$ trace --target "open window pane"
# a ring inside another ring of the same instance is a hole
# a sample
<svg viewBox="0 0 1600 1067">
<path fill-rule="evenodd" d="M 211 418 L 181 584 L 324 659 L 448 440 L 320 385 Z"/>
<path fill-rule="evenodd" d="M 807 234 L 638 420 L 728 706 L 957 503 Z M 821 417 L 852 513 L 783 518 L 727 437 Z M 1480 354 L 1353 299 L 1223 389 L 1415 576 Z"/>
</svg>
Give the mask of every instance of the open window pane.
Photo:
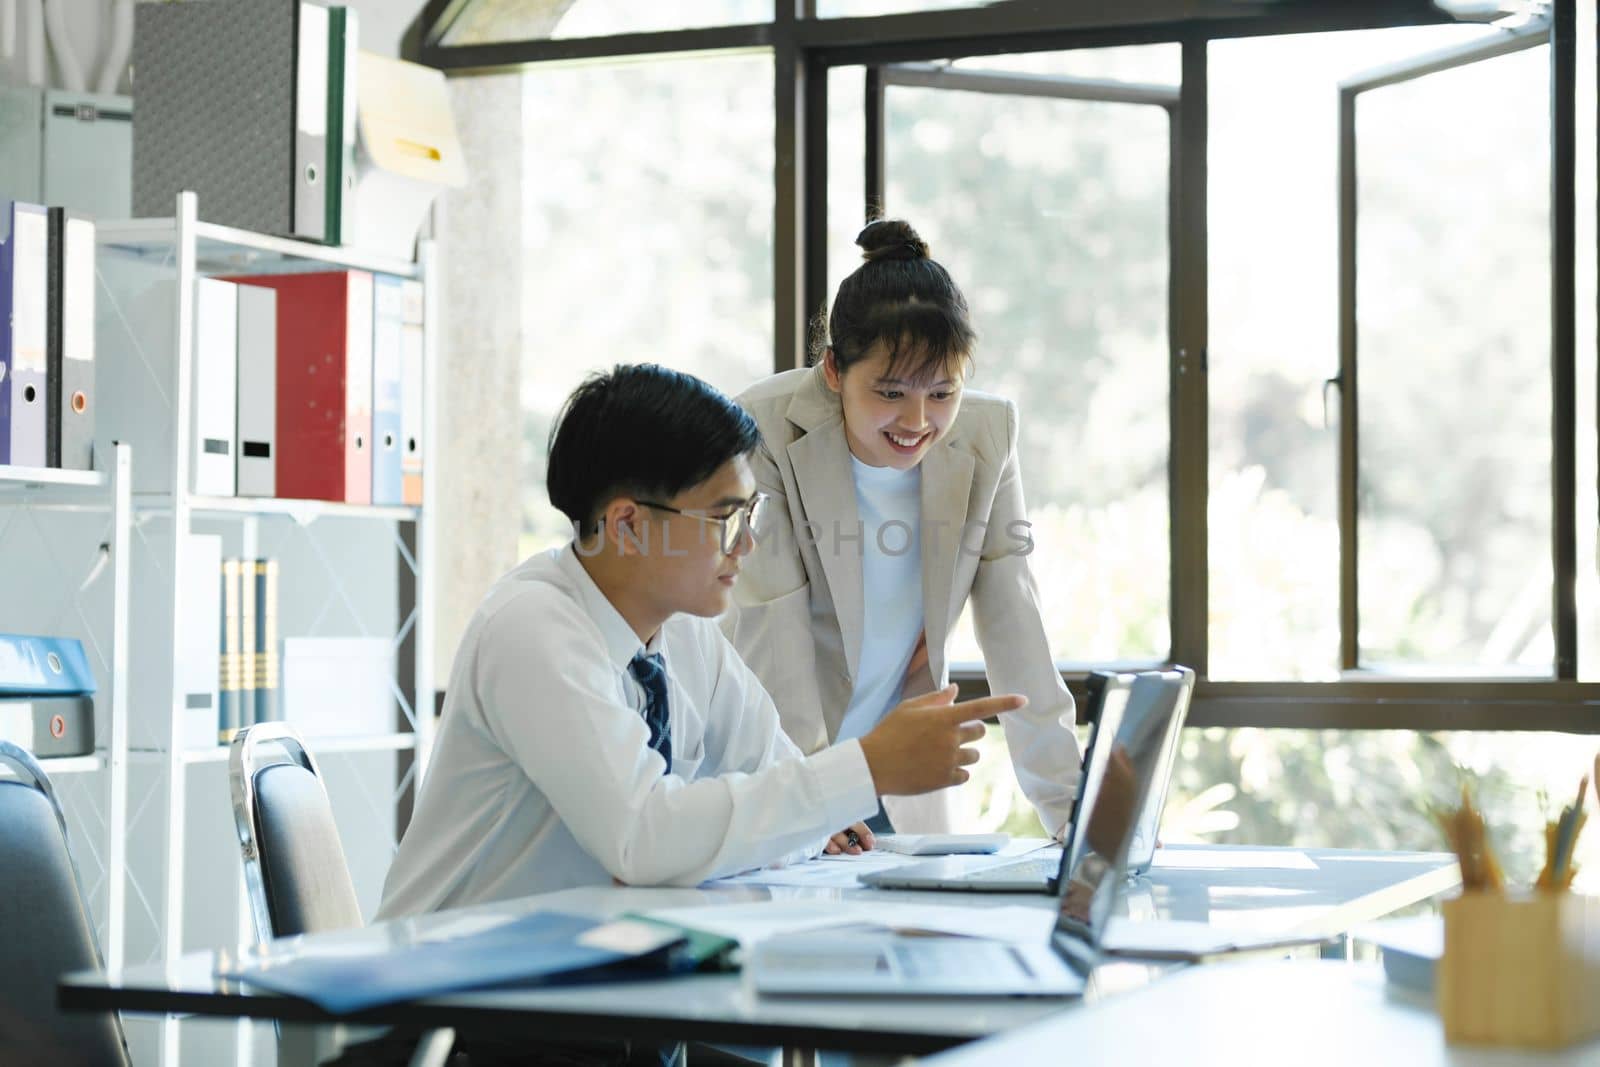
<svg viewBox="0 0 1600 1067">
<path fill-rule="evenodd" d="M 1360 432 L 1360 639 L 1363 668 L 1431 674 L 1549 675 L 1553 672 L 1549 188 L 1549 48 L 1542 46 L 1361 94 L 1357 104 L 1359 199 L 1357 247 Z"/>
<path fill-rule="evenodd" d="M 765 56 L 691 60 L 639 65 L 540 69 L 525 76 L 524 295 L 522 549 L 526 552 L 563 542 L 571 529 L 548 502 L 544 485 L 546 440 L 559 405 L 588 372 L 623 362 L 657 362 L 701 376 L 726 392 L 735 393 L 771 371 L 773 346 L 773 171 L 772 61 Z"/>
<path fill-rule="evenodd" d="M 1163 107 L 889 85 L 886 101 L 886 205 L 889 213 L 911 219 L 966 292 L 980 338 L 972 387 L 1017 400 L 1021 411 L 1020 461 L 1036 548 L 1030 561 L 1039 583 L 1052 650 L 1063 661 L 1155 660 L 1170 648 L 1167 333 L 1169 120 Z M 976 661 L 981 655 L 969 625 L 963 625 L 952 638 L 951 661 Z"/>
<path fill-rule="evenodd" d="M 1337 181 L 1338 85 L 1360 70 L 1496 33 L 1482 26 L 1442 26 L 1220 41 L 1209 46 L 1208 254 L 1209 258 L 1209 675 L 1217 680 L 1327 681 L 1339 676 L 1338 394 L 1330 390 L 1325 420 L 1322 382 L 1338 373 Z M 1475 188 L 1477 179 L 1431 162 L 1443 146 L 1422 137 L 1408 166 L 1425 167 L 1439 187 Z M 1363 434 L 1373 417 L 1376 367 L 1365 358 L 1362 365 Z M 1427 209 L 1425 196 L 1388 213 L 1397 225 L 1412 208 Z M 1419 332 L 1405 362 L 1416 363 L 1431 343 Z M 1374 241 L 1390 222 L 1370 221 Z M 1407 299 L 1415 303 L 1416 279 L 1406 280 Z M 1364 246 L 1362 270 L 1379 258 Z M 1528 317 L 1547 313 L 1542 302 Z M 1548 388 L 1548 357 L 1541 377 Z"/>
</svg>

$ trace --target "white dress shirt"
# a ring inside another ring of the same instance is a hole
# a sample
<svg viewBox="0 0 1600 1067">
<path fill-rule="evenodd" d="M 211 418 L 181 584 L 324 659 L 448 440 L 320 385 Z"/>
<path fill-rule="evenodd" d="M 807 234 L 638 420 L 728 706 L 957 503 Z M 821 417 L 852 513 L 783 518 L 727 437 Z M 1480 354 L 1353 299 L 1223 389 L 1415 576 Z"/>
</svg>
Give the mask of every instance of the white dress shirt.
<svg viewBox="0 0 1600 1067">
<path fill-rule="evenodd" d="M 863 534 L 861 539 L 863 591 L 862 646 L 852 694 L 834 741 L 861 737 L 870 732 L 901 697 L 910 661 L 924 627 L 920 517 L 921 483 L 919 466 L 904 470 L 869 465 L 851 455 L 851 471 Z"/>
<path fill-rule="evenodd" d="M 582 886 L 612 883 L 686 885 L 820 850 L 829 835 L 874 813 L 878 802 L 859 742 L 849 742 L 805 758 L 781 730 L 774 704 L 712 620 L 678 614 L 665 623 L 647 648 L 589 576 L 571 545 L 529 558 L 494 585 L 469 623 L 454 663 L 434 753 L 409 827 L 385 883 L 380 919 Z M 663 653 L 668 676 L 672 766 L 666 774 L 660 754 L 649 748 L 642 691 L 627 666 L 640 650 Z"/>
</svg>

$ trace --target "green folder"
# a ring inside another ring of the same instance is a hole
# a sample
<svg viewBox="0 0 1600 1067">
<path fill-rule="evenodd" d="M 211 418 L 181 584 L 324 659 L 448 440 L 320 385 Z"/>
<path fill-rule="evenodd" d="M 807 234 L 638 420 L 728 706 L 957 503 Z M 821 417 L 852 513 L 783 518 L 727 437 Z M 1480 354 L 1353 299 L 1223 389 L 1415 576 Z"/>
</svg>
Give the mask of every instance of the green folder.
<svg viewBox="0 0 1600 1067">
<path fill-rule="evenodd" d="M 737 955 L 739 943 L 736 939 L 652 917 L 638 912 L 628 912 L 619 917 L 676 932 L 686 939 L 687 944 L 678 948 L 675 953 L 675 962 L 680 969 L 697 973 L 730 972 L 739 970 Z"/>
</svg>

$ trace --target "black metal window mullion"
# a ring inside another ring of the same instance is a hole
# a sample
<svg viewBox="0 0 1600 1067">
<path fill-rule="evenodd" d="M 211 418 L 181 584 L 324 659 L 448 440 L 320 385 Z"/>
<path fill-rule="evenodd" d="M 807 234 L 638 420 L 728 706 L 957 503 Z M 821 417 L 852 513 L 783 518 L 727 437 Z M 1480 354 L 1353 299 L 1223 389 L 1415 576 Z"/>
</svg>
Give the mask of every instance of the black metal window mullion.
<svg viewBox="0 0 1600 1067">
<path fill-rule="evenodd" d="M 1207 123 L 1208 119 L 1207 41 L 1203 34 L 1192 34 L 1182 39 L 1181 103 L 1174 109 L 1173 170 L 1170 244 L 1169 325 L 1172 341 L 1169 377 L 1171 443 L 1169 457 L 1172 658 L 1206 677 L 1208 670 L 1208 361 Z"/>
<path fill-rule="evenodd" d="M 1357 148 L 1355 120 L 1358 89 L 1341 85 L 1338 102 L 1338 334 L 1339 364 L 1337 375 L 1324 385 L 1336 385 L 1339 402 L 1338 487 L 1340 670 L 1353 671 L 1359 667 L 1359 553 L 1358 524 L 1359 402 L 1357 352 L 1357 276 L 1356 245 L 1358 198 Z"/>
<path fill-rule="evenodd" d="M 809 0 L 777 0 L 772 31 L 775 106 L 773 272 L 774 294 L 774 370 L 780 371 L 804 365 L 806 333 L 805 207 L 807 68 L 796 34 L 796 23 Z"/>
<path fill-rule="evenodd" d="M 810 320 L 825 307 L 829 297 L 827 248 L 829 212 L 828 177 L 829 68 L 820 54 L 803 54 L 805 86 L 804 115 L 805 126 L 803 180 L 803 270 L 801 324 L 808 341 Z M 795 366 L 805 365 L 809 351 L 803 344 Z"/>
<path fill-rule="evenodd" d="M 885 211 L 886 127 L 886 100 L 884 72 L 880 65 L 870 65 L 865 68 L 864 124 L 865 128 L 864 185 L 864 221 Z"/>
<path fill-rule="evenodd" d="M 1576 486 L 1575 185 L 1576 12 L 1574 0 L 1555 0 L 1550 33 L 1551 61 L 1551 343 L 1553 416 L 1552 421 L 1552 494 L 1553 616 L 1556 678 L 1566 680 L 1578 678 Z"/>
<path fill-rule="evenodd" d="M 1357 299 L 1358 146 L 1356 132 L 1357 105 L 1362 94 L 1543 44 L 1551 45 L 1551 455 L 1554 678 L 1568 682 L 1577 678 L 1575 415 L 1575 253 L 1574 0 L 1557 0 L 1547 30 L 1526 29 L 1413 57 L 1346 79 L 1339 87 L 1338 169 L 1338 299 L 1339 372 L 1328 384 L 1337 386 L 1340 400 L 1339 497 L 1341 670 L 1359 670 L 1359 358 Z"/>
</svg>

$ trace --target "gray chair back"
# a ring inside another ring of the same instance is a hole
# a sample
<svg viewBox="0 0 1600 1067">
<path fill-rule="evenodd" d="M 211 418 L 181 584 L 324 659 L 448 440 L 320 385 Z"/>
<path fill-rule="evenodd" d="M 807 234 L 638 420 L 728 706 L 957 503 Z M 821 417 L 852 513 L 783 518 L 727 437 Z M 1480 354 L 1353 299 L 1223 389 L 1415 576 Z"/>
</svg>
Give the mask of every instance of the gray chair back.
<svg viewBox="0 0 1600 1067">
<path fill-rule="evenodd" d="M 248 727 L 235 735 L 230 752 L 230 785 L 248 895 L 259 940 L 362 926 L 363 920 L 329 801 L 316 765 L 297 733 L 283 722 L 271 722 Z"/>
<path fill-rule="evenodd" d="M 0 778 L 0 1062 L 125 1066 L 131 1061 L 117 1015 L 66 1014 L 57 1007 L 57 981 L 66 972 L 103 969 L 103 960 L 82 890 L 82 882 L 68 844 L 66 823 L 45 771 L 29 752 L 9 742 L 0 742 L 0 765 L 16 776 Z"/>
</svg>

